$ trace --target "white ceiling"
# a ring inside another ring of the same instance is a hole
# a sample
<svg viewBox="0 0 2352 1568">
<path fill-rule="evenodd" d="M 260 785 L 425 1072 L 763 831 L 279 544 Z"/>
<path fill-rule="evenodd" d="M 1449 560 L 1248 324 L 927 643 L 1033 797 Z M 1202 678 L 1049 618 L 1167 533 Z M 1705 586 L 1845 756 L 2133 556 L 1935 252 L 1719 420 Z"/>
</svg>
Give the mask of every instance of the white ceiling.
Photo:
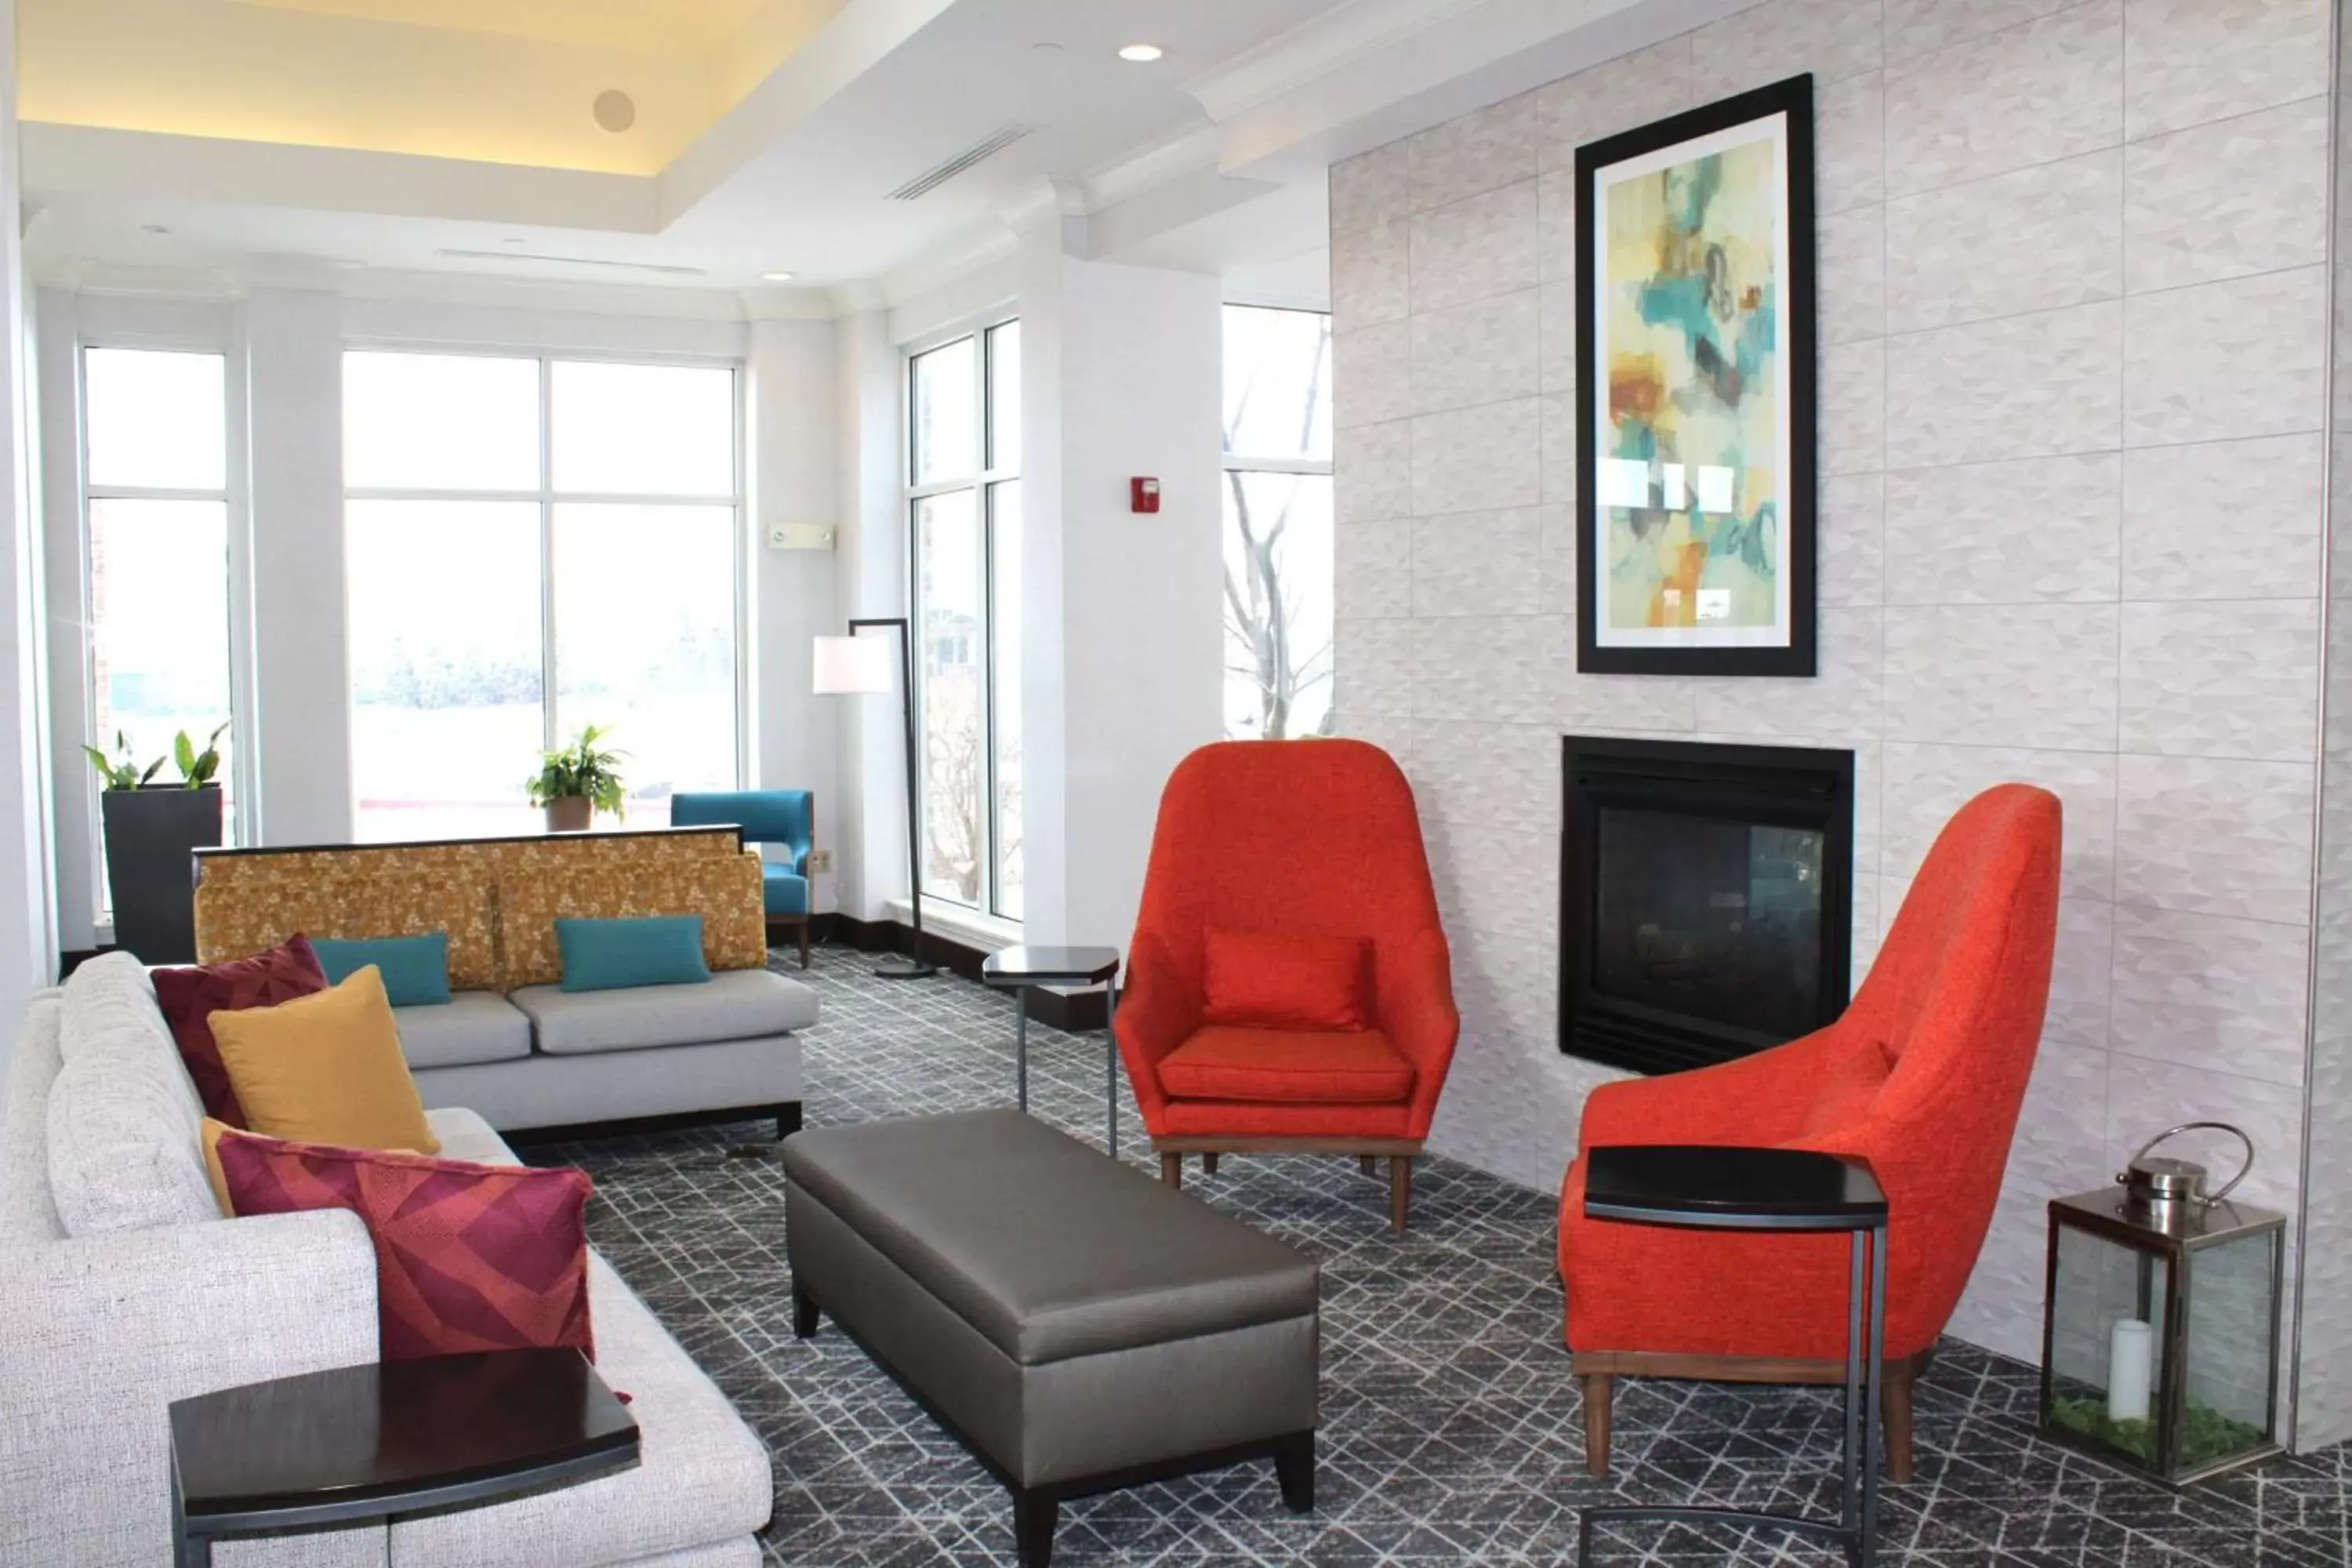
<svg viewBox="0 0 2352 1568">
<path fill-rule="evenodd" d="M 284 145 L 72 124 L 25 126 L 29 258 L 40 278 L 134 289 L 207 278 L 226 290 L 268 279 L 397 292 L 449 274 L 506 280 L 509 289 L 611 283 L 669 288 L 666 312 L 825 313 L 851 300 L 896 300 L 1007 249 L 1011 223 L 1058 210 L 1087 216 L 1087 254 L 1224 274 L 1244 291 L 1303 300 L 1322 289 L 1325 166 L 1339 158 L 1747 5 L 1758 0 L 693 0 L 698 26 L 831 8 L 829 20 L 654 174 L 474 162 L 362 146 Z M 664 0 L 227 0 L 229 9 L 450 16 L 436 37 L 466 42 L 456 17 L 491 31 L 566 26 L 621 38 Z M 888 191 L 1011 122 L 1037 130 L 917 201 L 890 201 Z M 1159 43 L 1166 58 L 1142 66 L 1117 58 L 1120 44 Z M 761 280 L 775 268 L 795 274 L 788 288 Z"/>
</svg>

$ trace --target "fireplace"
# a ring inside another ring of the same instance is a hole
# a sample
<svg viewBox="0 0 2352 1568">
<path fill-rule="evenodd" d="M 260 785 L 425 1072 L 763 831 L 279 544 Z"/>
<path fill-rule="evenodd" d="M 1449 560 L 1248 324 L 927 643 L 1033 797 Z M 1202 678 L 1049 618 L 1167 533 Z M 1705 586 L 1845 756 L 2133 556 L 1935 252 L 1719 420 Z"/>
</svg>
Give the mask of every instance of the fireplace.
<svg viewBox="0 0 2352 1568">
<path fill-rule="evenodd" d="M 1621 740 L 1564 736 L 1559 1047 L 1566 1054 L 1653 1075 L 1733 1059 L 1812 1031 L 1836 1018 L 1849 1000 L 1853 816 L 1853 753 L 1848 751 Z"/>
</svg>

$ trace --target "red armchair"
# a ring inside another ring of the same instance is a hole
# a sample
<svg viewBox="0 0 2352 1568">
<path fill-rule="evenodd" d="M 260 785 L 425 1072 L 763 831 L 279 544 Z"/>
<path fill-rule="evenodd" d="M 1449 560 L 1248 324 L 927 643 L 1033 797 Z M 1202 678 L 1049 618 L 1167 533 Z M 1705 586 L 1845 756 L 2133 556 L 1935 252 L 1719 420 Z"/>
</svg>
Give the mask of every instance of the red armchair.
<svg viewBox="0 0 2352 1568">
<path fill-rule="evenodd" d="M 1890 1472 L 1898 1482 L 1911 1477 L 1910 1390 L 1966 1285 L 1990 1224 L 2043 1019 L 2054 942 L 2061 831 L 2060 802 L 2040 788 L 2005 784 L 1969 801 L 1939 835 L 1854 1001 L 1836 1024 L 1797 1041 L 1717 1067 L 1602 1087 L 1585 1102 L 1580 1149 L 1633 1143 L 1764 1144 L 1864 1157 L 1890 1200 L 1884 1401 Z M 1607 1475 L 1612 1378 L 1626 1374 L 1742 1382 L 1836 1383 L 1843 1381 L 1848 1283 L 1846 1237 L 1753 1237 L 1593 1221 L 1584 1217 L 1581 1153 L 1565 1176 L 1559 1255 L 1567 1297 L 1566 1338 L 1584 1389 L 1588 1468 Z"/>
<path fill-rule="evenodd" d="M 1450 990 L 1450 967 L 1411 789 L 1391 758 L 1376 747 L 1352 740 L 1221 742 L 1194 751 L 1173 773 L 1163 794 L 1116 1026 L 1119 1051 L 1168 1184 L 1181 1184 L 1183 1155 L 1198 1152 L 1212 1173 L 1221 1152 L 1297 1152 L 1356 1153 L 1370 1174 L 1379 1157 L 1390 1160 L 1391 1227 L 1406 1228 L 1412 1160 L 1421 1152 L 1454 1047 L 1459 1026 Z M 1293 936 L 1366 938 L 1371 945 L 1368 1030 L 1312 1032 L 1204 1024 L 1204 932 L 1210 927 Z"/>
</svg>

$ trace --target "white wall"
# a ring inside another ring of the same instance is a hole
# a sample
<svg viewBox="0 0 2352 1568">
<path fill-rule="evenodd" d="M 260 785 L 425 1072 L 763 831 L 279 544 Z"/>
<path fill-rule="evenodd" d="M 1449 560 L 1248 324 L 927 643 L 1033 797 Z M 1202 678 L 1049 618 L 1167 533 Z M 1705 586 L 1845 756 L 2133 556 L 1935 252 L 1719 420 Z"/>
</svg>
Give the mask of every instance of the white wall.
<svg viewBox="0 0 2352 1568">
<path fill-rule="evenodd" d="M 1864 964 L 1942 822 L 1973 791 L 2007 777 L 2045 784 L 2064 798 L 2067 841 L 2055 979 L 2045 1033 L 1994 1224 L 1952 1331 L 2010 1353 L 2038 1355 L 2047 1198 L 2103 1184 L 2140 1138 L 2192 1118 L 2242 1123 L 2265 1151 L 2243 1195 L 2291 1209 L 2299 1180 L 2318 646 L 2329 8 L 2325 0 L 1929 8 L 1883 0 L 1777 0 L 1344 163 L 1332 172 L 1340 718 L 1403 757 L 1423 804 L 1465 1027 L 1432 1144 L 1534 1185 L 1553 1185 L 1573 1151 L 1581 1098 L 1606 1072 L 1556 1050 L 1559 734 L 1628 732 L 1851 746 L 1857 755 L 1855 959 Z M 1803 69 L 1816 76 L 1821 259 L 1821 677 L 1808 680 L 1600 677 L 1574 670 L 1573 150 L 1583 142 Z"/>
<path fill-rule="evenodd" d="M 43 710 L 42 563 L 37 513 L 32 500 L 27 386 L 28 300 L 22 264 L 14 0 L 0 0 L 0 211 L 6 218 L 0 226 L 0 1067 L 5 1065 L 28 994 L 54 979 L 56 947 L 47 868 L 47 809 L 41 726 Z"/>
<path fill-rule="evenodd" d="M 1072 224 L 1050 223 L 1024 237 L 1021 267 L 1024 395 L 1024 840 L 1027 941 L 1124 946 L 1131 933 L 1161 786 L 1183 755 L 1221 737 L 1221 284 L 1214 276 L 1084 261 L 1068 253 L 1083 237 Z M 1129 479 L 1139 475 L 1161 480 L 1161 511 L 1146 517 L 1129 511 Z"/>
</svg>

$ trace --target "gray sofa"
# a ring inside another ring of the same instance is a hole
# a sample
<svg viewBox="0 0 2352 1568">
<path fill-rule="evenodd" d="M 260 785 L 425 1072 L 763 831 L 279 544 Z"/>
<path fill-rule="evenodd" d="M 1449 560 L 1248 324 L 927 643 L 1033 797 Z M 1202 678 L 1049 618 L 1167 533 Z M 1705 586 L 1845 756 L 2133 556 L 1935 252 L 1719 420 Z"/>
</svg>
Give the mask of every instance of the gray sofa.
<svg viewBox="0 0 2352 1568">
<path fill-rule="evenodd" d="M 719 971 L 705 983 L 568 994 L 556 985 L 525 986 L 504 995 L 486 991 L 458 992 L 448 1004 L 395 1008 L 402 1047 L 426 1108 L 468 1108 L 497 1130 L 510 1131 L 735 1110 L 778 1117 L 781 1133 L 797 1128 L 802 1093 L 800 1047 L 792 1031 L 812 1026 L 819 1016 L 816 993 L 799 981 L 762 969 Z"/>
<path fill-rule="evenodd" d="M 17 1568 L 157 1568 L 170 1561 L 167 1405 L 179 1398 L 243 1384 L 375 1360 L 379 1338 L 374 1249 L 360 1219 L 342 1210 L 221 1219 L 197 1144 L 201 1109 L 140 966 L 125 954 L 86 963 L 64 987 L 32 1003 L 0 1102 L 0 1563 Z M 611 1385 L 627 1392 L 643 1433 L 641 1465 L 614 1475 L 496 1504 L 380 1525 L 222 1543 L 215 1557 L 226 1568 L 489 1568 L 501 1564 L 751 1568 L 773 1498 L 769 1456 L 731 1405 L 601 1258 L 591 1257 L 590 1289 L 597 1367 Z M 512 1162 L 498 1133 L 469 1110 L 439 1108 L 427 1118 L 448 1157 Z"/>
</svg>

